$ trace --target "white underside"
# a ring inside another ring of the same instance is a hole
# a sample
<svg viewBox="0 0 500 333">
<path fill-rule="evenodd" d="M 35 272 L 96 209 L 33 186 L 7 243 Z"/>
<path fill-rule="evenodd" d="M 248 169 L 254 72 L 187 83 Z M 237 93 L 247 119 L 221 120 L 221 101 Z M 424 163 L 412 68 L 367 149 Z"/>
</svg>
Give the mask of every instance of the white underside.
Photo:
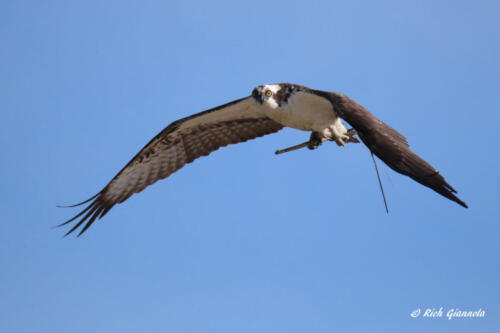
<svg viewBox="0 0 500 333">
<path fill-rule="evenodd" d="M 283 103 L 281 107 L 273 100 L 266 101 L 267 108 L 265 113 L 270 118 L 286 126 L 306 131 L 313 131 L 318 132 L 324 136 L 324 138 L 329 140 L 346 139 L 347 128 L 345 127 L 340 118 L 336 115 L 330 102 L 324 98 L 310 93 L 302 92 L 298 92 L 290 96 L 287 103 Z"/>
</svg>

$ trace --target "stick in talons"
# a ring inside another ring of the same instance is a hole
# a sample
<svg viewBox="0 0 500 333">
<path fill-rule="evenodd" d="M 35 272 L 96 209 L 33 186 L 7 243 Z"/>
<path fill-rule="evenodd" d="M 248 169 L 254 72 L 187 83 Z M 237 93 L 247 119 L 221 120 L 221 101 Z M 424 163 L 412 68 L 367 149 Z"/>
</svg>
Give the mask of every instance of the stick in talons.
<svg viewBox="0 0 500 333">
<path fill-rule="evenodd" d="M 300 149 L 308 146 L 310 141 L 308 141 L 297 145 L 286 148 L 285 149 L 277 150 L 275 152 L 276 155 L 292 151 Z"/>
</svg>

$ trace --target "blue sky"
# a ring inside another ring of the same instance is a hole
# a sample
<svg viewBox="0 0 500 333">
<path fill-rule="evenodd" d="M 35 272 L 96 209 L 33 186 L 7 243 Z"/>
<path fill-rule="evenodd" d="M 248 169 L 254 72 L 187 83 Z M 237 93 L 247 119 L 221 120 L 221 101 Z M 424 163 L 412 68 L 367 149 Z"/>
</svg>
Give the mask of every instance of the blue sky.
<svg viewBox="0 0 500 333">
<path fill-rule="evenodd" d="M 494 1 L 259 2 L 71 1 L 17 1 L 0 2 L 0 139 L 2 144 L 0 250 L 0 332 L 285 332 L 489 332 L 500 326 L 499 202 L 498 97 L 500 93 L 500 5 Z M 249 95 L 255 85 L 277 82 L 290 82 L 349 95 L 405 135 L 415 151 L 441 171 L 471 208 L 467 210 L 379 164 L 391 212 L 386 216 L 368 150 L 360 144 L 339 148 L 332 142 L 313 152 L 304 150 L 275 157 L 274 150 L 305 141 L 310 134 L 289 129 L 261 139 L 226 148 L 196 162 L 116 207 L 81 238 L 61 237 L 67 229 L 50 229 L 79 211 L 59 208 L 55 205 L 79 202 L 99 191 L 145 143 L 173 120 Z M 428 308 L 486 310 L 485 319 L 410 318 L 410 311 Z"/>
</svg>

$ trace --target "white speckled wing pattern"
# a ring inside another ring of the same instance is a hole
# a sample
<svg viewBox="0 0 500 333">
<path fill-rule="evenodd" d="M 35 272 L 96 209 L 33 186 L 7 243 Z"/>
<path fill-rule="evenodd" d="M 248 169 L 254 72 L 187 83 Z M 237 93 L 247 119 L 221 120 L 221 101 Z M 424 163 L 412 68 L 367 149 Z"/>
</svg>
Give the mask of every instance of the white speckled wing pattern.
<svg viewBox="0 0 500 333">
<path fill-rule="evenodd" d="M 65 225 L 80 218 L 77 223 L 65 234 L 70 234 L 86 222 L 79 234 L 80 235 L 97 219 L 103 217 L 115 204 L 123 202 L 132 195 L 141 191 L 158 180 L 165 178 L 199 157 L 208 155 L 213 151 L 230 144 L 242 142 L 279 131 L 283 126 L 267 117 L 266 117 L 252 97 L 247 97 L 189 117 L 181 119 L 171 124 L 161 132 L 152 140 L 96 195 L 85 201 L 72 207 L 91 202 L 84 210 L 71 219 L 61 224 Z"/>
</svg>

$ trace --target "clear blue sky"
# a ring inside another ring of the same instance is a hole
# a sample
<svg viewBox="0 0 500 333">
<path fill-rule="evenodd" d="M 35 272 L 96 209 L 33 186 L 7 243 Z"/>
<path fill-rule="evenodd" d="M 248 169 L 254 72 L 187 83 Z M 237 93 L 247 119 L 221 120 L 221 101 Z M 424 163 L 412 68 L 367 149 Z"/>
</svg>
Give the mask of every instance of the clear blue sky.
<svg viewBox="0 0 500 333">
<path fill-rule="evenodd" d="M 0 5 L 0 139 L 2 143 L 0 201 L 0 332 L 490 332 L 500 326 L 499 187 L 500 5 L 495 1 L 259 2 L 77 1 L 1 1 Z M 466 210 L 380 164 L 391 213 L 385 214 L 369 152 L 363 145 L 350 145 L 341 149 L 331 142 L 313 152 L 305 150 L 275 157 L 274 150 L 305 141 L 310 134 L 291 130 L 217 151 L 119 205 L 79 238 L 61 237 L 67 229 L 50 229 L 79 211 L 55 206 L 80 202 L 100 190 L 144 144 L 173 120 L 248 95 L 256 84 L 290 82 L 349 95 L 408 137 L 413 149 L 440 170 L 471 208 Z M 439 307 L 469 310 L 485 309 L 487 318 L 450 320 L 409 317 L 415 308 Z"/>
</svg>

